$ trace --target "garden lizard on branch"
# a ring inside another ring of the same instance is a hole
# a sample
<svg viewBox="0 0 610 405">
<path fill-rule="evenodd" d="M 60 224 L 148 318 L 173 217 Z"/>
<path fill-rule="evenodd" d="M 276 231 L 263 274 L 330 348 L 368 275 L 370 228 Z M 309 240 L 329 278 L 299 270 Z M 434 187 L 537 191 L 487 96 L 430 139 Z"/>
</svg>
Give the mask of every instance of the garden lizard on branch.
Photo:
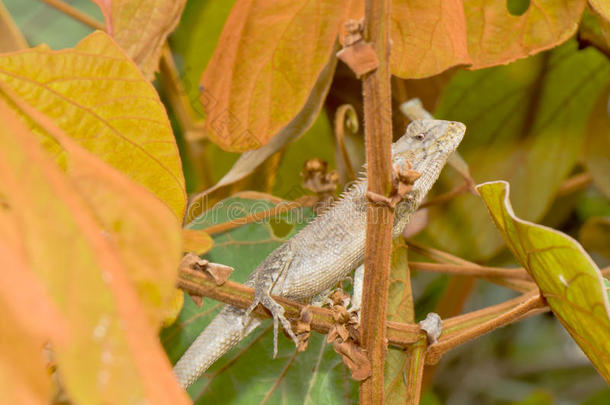
<svg viewBox="0 0 610 405">
<path fill-rule="evenodd" d="M 367 211 L 367 180 L 363 176 L 345 192 L 339 200 L 294 236 L 276 249 L 255 269 L 244 284 L 255 288 L 255 298 L 249 310 L 243 310 L 227 305 L 221 311 L 195 340 L 174 367 L 174 371 L 182 387 L 188 387 L 212 364 L 258 326 L 263 321 L 249 314 L 259 302 L 273 314 L 276 337 L 279 322 L 296 344 L 297 340 L 284 314 L 284 308 L 271 298 L 271 294 L 302 302 L 306 302 L 344 279 L 363 262 L 366 233 Z M 405 134 L 392 145 L 392 165 L 395 170 L 414 170 L 420 174 L 410 190 L 394 208 L 393 238 L 398 236 L 407 224 L 411 215 L 418 207 L 438 177 L 448 157 L 456 150 L 465 132 L 465 127 L 463 123 L 430 119 L 413 121 L 408 127 Z"/>
</svg>

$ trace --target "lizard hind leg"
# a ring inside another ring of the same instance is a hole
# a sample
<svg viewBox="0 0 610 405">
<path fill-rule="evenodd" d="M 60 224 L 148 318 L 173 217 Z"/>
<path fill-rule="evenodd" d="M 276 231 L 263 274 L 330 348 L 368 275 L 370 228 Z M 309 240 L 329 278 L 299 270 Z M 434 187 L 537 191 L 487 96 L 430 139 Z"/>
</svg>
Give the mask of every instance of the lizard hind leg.
<svg viewBox="0 0 610 405">
<path fill-rule="evenodd" d="M 277 357 L 278 347 L 278 323 L 281 323 L 282 327 L 297 346 L 300 342 L 292 330 L 291 325 L 287 318 L 284 315 L 285 309 L 271 297 L 268 292 L 263 292 L 259 294 L 257 291 L 253 302 L 246 311 L 248 317 L 260 302 L 273 316 L 274 330 L 274 352 L 273 357 Z"/>
</svg>

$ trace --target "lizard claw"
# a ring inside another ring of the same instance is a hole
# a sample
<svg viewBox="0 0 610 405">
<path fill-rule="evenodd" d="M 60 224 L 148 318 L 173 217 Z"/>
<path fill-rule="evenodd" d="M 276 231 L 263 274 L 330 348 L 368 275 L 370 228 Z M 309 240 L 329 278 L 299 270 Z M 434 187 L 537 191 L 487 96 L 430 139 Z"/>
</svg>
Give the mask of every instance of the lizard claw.
<svg viewBox="0 0 610 405">
<path fill-rule="evenodd" d="M 273 317 L 274 329 L 274 352 L 273 357 L 277 357 L 278 347 L 278 321 L 294 343 L 298 346 L 299 342 L 298 339 L 292 330 L 291 325 L 287 318 L 284 315 L 285 309 L 267 294 L 260 296 L 256 294 L 253 302 L 246 311 L 247 318 L 260 302 L 261 304 L 270 311 Z"/>
</svg>

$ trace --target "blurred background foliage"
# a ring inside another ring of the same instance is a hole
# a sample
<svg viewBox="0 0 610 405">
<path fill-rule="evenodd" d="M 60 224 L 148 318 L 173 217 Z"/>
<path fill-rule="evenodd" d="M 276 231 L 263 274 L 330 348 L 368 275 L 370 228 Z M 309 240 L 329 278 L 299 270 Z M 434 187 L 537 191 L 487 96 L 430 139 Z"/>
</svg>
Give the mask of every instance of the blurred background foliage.
<svg viewBox="0 0 610 405">
<path fill-rule="evenodd" d="M 607 169 L 610 150 L 610 63 L 607 56 L 592 47 L 581 49 L 574 38 L 553 49 L 504 66 L 472 71 L 456 68 L 432 78 L 416 80 L 393 79 L 395 137 L 399 136 L 408 122 L 398 109 L 400 103 L 417 96 L 437 117 L 466 122 L 469 129 L 460 149 L 477 183 L 501 179 L 512 183 L 511 200 L 518 216 L 556 228 L 579 240 L 601 268 L 610 265 L 610 194 Z M 421 401 L 427 404 L 610 404 L 610 390 L 560 324 L 549 314 L 521 321 L 449 352 L 438 366 L 433 382 Z M 340 170 L 342 180 L 346 179 L 336 147 L 333 123 L 338 106 L 349 102 L 362 117 L 361 84 L 346 67 L 339 63 L 325 106 L 312 127 L 299 139 L 272 156 L 249 177 L 217 196 L 217 200 L 240 190 L 254 189 L 292 200 L 308 193 L 301 185 L 300 171 L 305 161 L 317 156 Z M 478 263 L 505 266 L 517 265 L 496 231 L 481 200 L 464 193 L 447 204 L 430 208 L 428 227 L 415 239 Z M 199 81 L 234 1 L 189 0 L 181 22 L 169 40 L 186 94 L 199 119 L 204 119 L 199 99 Z M 71 47 L 93 30 L 37 0 L 6 0 L 2 1 L 32 47 L 43 42 L 55 49 Z M 181 128 L 169 102 L 165 99 L 181 153 L 189 193 L 209 188 L 229 170 L 239 154 L 226 152 L 206 140 L 190 141 Z M 272 228 L 250 225 L 215 238 L 216 245 L 209 258 L 237 267 L 242 278 L 275 247 Z M 162 332 L 162 339 L 173 362 L 212 312 L 198 310 L 189 299 L 176 325 Z M 419 273 L 412 278 L 418 319 L 437 305 L 449 286 L 449 276 Z M 485 282 L 467 282 L 463 287 L 469 293 L 463 312 L 494 305 L 515 295 L 511 291 Z M 247 368 L 213 382 L 218 388 L 200 399 L 201 403 L 227 395 L 226 388 L 248 376 Z M 303 355 L 293 370 L 307 370 L 318 357 L 325 357 L 326 352 L 317 337 L 308 354 Z M 362 163 L 363 139 L 362 131 L 348 135 L 347 146 L 353 163 Z M 240 360 L 244 364 L 265 364 L 270 346 L 268 334 L 257 350 Z M 462 180 L 453 169 L 447 169 L 438 183 L 436 194 L 455 188 Z M 67 0 L 71 4 L 101 21 L 99 8 L 89 0 Z M 509 10 L 517 15 L 527 8 L 528 1 L 508 1 Z M 231 246 L 239 238 L 257 242 L 250 246 Z M 322 393 L 331 381 L 313 381 Z M 329 368 L 337 367 L 336 356 L 327 359 Z M 297 385 L 305 377 L 297 374 L 290 376 Z M 199 382 L 191 391 L 195 397 L 204 382 Z M 166 90 L 158 79 L 156 84 L 163 97 Z M 210 311 L 219 306 L 207 301 Z"/>
</svg>

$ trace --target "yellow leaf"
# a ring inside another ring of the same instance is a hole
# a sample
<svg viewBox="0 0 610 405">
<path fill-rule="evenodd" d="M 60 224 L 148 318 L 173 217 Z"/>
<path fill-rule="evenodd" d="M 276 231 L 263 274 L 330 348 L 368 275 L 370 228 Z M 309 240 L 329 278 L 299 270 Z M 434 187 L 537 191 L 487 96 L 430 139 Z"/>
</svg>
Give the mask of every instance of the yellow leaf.
<svg viewBox="0 0 610 405">
<path fill-rule="evenodd" d="M 75 403 L 187 403 L 186 397 L 176 384 L 168 361 L 161 348 L 154 328 L 143 307 L 150 305 L 139 298 L 129 278 L 128 261 L 117 246 L 122 241 L 106 231 L 104 221 L 113 218 L 112 213 L 122 211 L 111 225 L 132 229 L 138 213 L 126 212 L 148 205 L 155 215 L 161 215 L 163 225 L 176 224 L 173 216 L 163 204 L 112 168 L 77 146 L 67 137 L 52 129 L 38 116 L 36 121 L 52 134 L 66 151 L 67 177 L 40 146 L 34 135 L 19 119 L 13 109 L 0 100 L 0 116 L 3 123 L 0 131 L 0 195 L 2 199 L 0 235 L 0 246 L 4 245 L 44 286 L 68 329 L 66 340 L 49 336 L 67 394 Z M 36 301 L 35 312 L 48 311 L 46 300 Z M 127 200 L 135 195 L 143 200 L 129 204 Z M 173 238 L 179 240 L 179 231 L 175 229 Z M 156 231 L 172 234 L 171 228 Z"/>
<path fill-rule="evenodd" d="M 168 36 L 174 29 L 178 23 L 187 0 L 150 0 L 146 1 L 134 0 L 91 0 L 99 6 L 105 18 L 107 31 L 134 61 L 148 80 L 154 79 L 154 74 L 158 69 L 162 48 Z"/>
<path fill-rule="evenodd" d="M 184 251 L 194 253 L 198 255 L 202 255 L 208 252 L 212 248 L 213 244 L 213 240 L 209 234 L 205 232 L 200 230 L 188 229 L 182 229 L 182 235 L 184 243 Z"/>
<path fill-rule="evenodd" d="M 79 146 L 45 116 L 24 102 L 20 97 L 13 95 L 13 108 L 23 117 L 27 117 L 31 126 L 56 142 L 64 150 L 63 161 L 65 170 L 84 197 L 105 233 L 114 243 L 117 250 L 129 271 L 129 277 L 135 286 L 154 327 L 158 327 L 164 316 L 163 311 L 170 300 L 182 251 L 179 226 L 168 207 L 158 200 L 146 189 L 132 181 Z M 4 88 L 0 82 L 0 91 Z"/>
<path fill-rule="evenodd" d="M 2 91 L 1 97 L 11 99 L 12 92 L 49 117 L 79 144 L 154 193 L 172 209 L 178 220 L 182 219 L 186 202 L 184 180 L 177 148 L 165 110 L 153 86 L 149 83 L 115 43 L 105 33 L 95 32 L 84 39 L 73 49 L 53 51 L 44 46 L 10 54 L 0 55 L 0 80 L 10 91 Z M 43 134 L 39 134 L 43 139 L 45 147 L 54 153 L 61 164 L 64 152 L 57 142 Z"/>
<path fill-rule="evenodd" d="M 513 211 L 509 199 L 509 183 L 501 181 L 482 184 L 477 187 L 494 221 L 512 254 L 533 278 L 554 313 L 606 381 L 610 382 L 610 305 L 600 271 L 591 258 L 575 240 L 559 231 L 518 218 Z"/>
<path fill-rule="evenodd" d="M 544 0 L 530 1 L 529 8 L 521 15 L 512 15 L 507 7 L 507 0 L 463 0 L 468 32 L 468 45 L 469 53 L 474 63 L 473 68 L 477 69 L 511 62 L 517 59 L 526 57 L 561 44 L 573 35 L 577 27 L 587 0 Z"/>
<path fill-rule="evenodd" d="M 181 311 L 183 307 L 184 303 L 184 293 L 182 290 L 175 288 L 171 299 L 169 304 L 166 308 L 163 314 L 162 325 L 163 328 L 166 328 L 170 326 L 175 322 Z"/>
</svg>

